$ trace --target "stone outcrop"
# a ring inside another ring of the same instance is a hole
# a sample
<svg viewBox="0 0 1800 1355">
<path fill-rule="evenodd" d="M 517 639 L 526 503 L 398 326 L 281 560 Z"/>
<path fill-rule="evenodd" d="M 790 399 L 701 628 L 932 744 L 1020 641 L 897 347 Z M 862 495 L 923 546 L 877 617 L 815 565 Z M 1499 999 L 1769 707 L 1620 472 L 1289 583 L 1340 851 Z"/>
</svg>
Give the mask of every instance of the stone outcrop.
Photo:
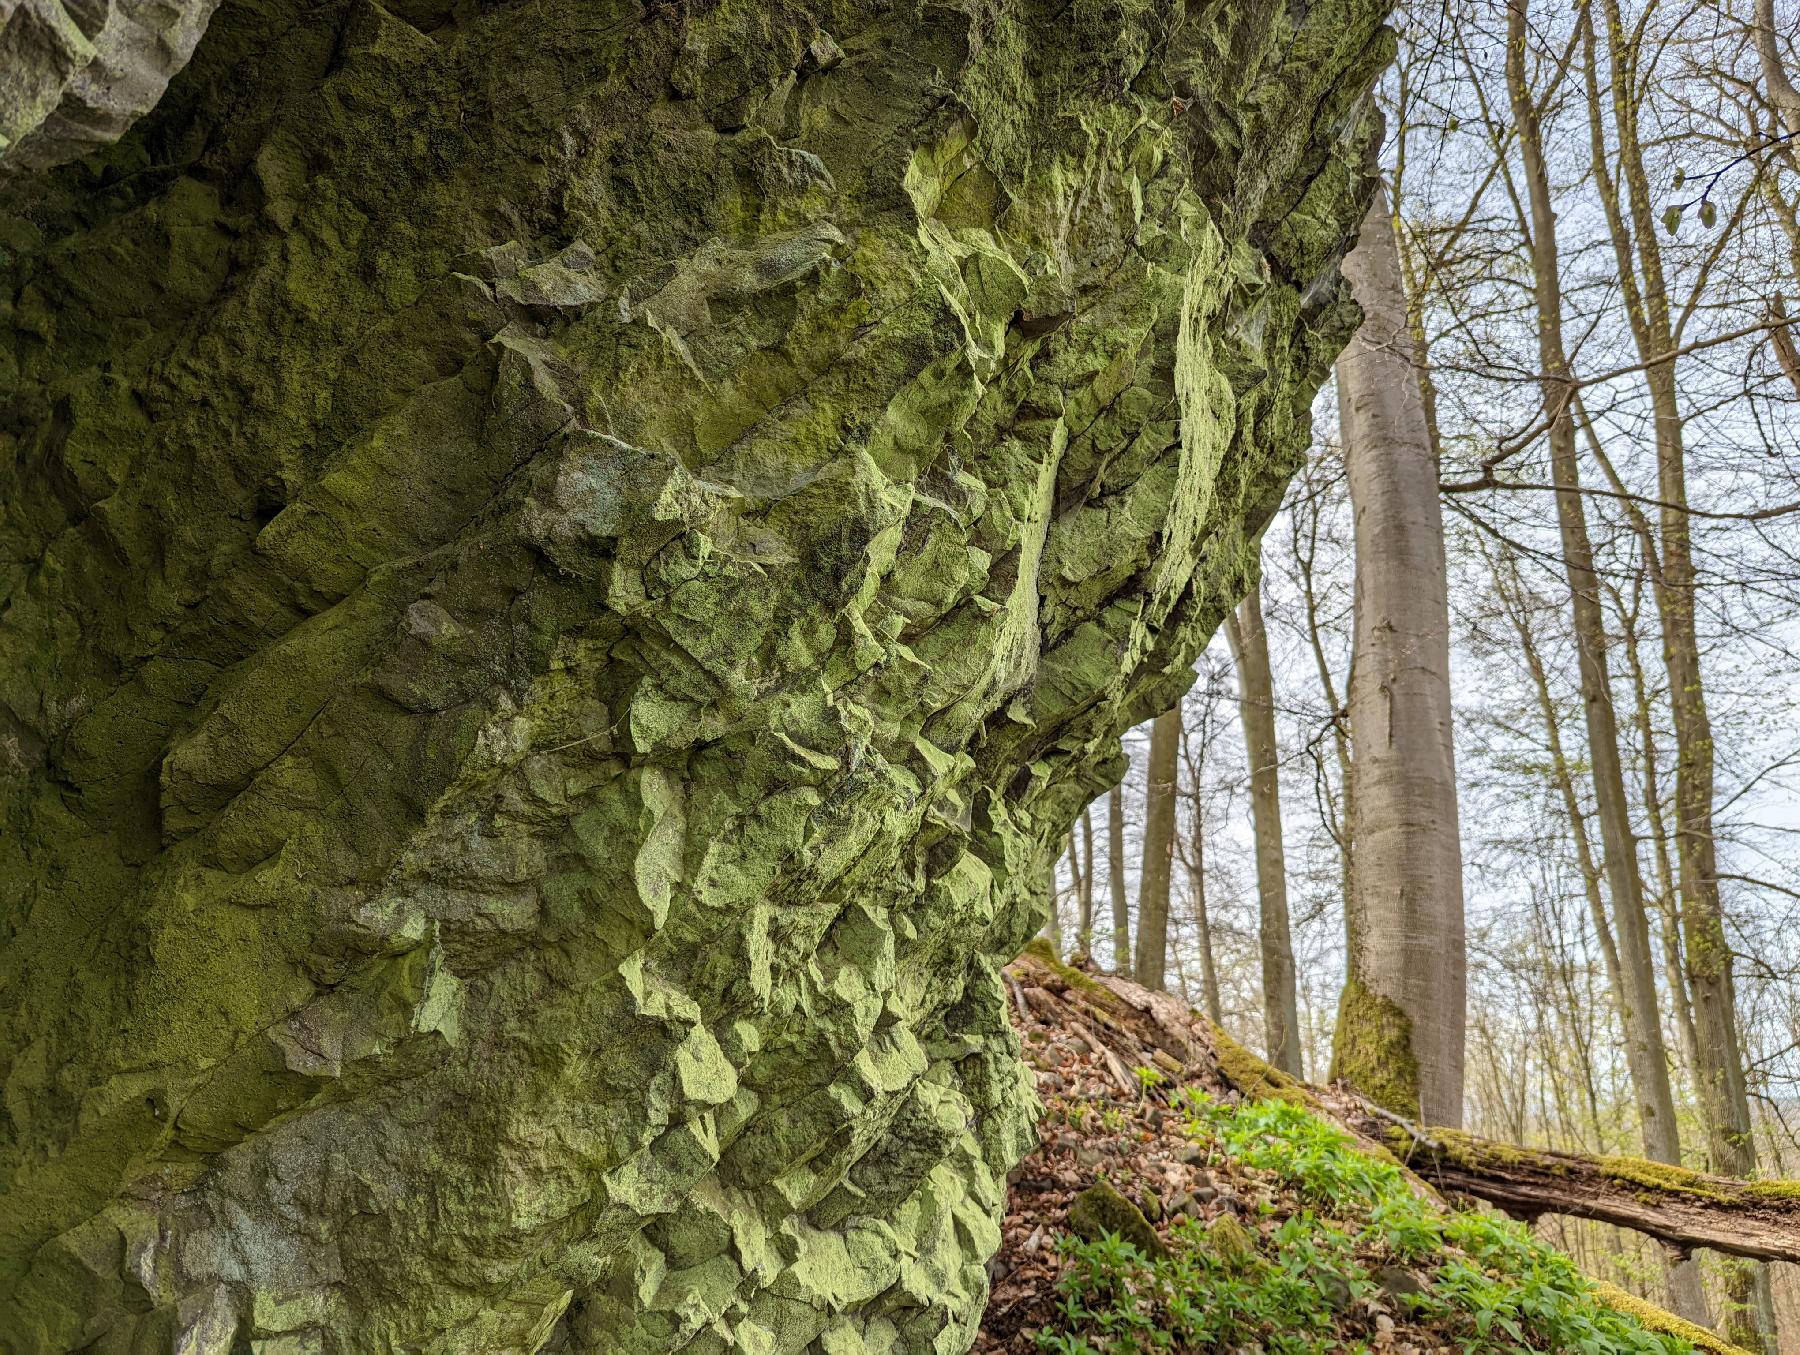
<svg viewBox="0 0 1800 1355">
<path fill-rule="evenodd" d="M 189 60 L 219 0 L 9 0 L 0 11 L 0 176 L 62 164 L 117 139 L 161 98 L 171 77 Z"/>
<path fill-rule="evenodd" d="M 111 148 L 0 188 L 0 1350 L 205 1355 L 406 1352 L 957 1352 L 973 1337 L 1005 1182 L 1034 1120 L 998 972 L 1038 925 L 1046 865 L 1073 815 L 1118 772 L 1120 731 L 1168 704 L 1255 565 L 1252 545 L 1307 442 L 1309 401 L 1355 321 L 1336 267 L 1366 199 L 1367 87 L 1391 49 L 1376 0 L 871 3 L 227 0 L 159 104 Z"/>
</svg>

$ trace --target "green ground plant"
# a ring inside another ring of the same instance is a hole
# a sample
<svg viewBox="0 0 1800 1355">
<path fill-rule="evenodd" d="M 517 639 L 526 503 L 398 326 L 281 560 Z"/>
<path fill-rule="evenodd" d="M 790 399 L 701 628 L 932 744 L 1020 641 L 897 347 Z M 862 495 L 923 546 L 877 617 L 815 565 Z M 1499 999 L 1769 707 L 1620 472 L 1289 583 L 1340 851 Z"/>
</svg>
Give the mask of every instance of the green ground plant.
<svg viewBox="0 0 1800 1355">
<path fill-rule="evenodd" d="M 1059 1284 L 1058 1321 L 1038 1333 L 1039 1348 L 1061 1355 L 1120 1355 L 1217 1350 L 1257 1344 L 1270 1355 L 1323 1355 L 1368 1352 L 1378 1310 L 1366 1301 L 1379 1296 L 1395 1321 L 1425 1330 L 1473 1355 L 1512 1355 L 1552 1351 L 1580 1355 L 1691 1355 L 1695 1347 L 1681 1338 L 1652 1332 L 1603 1304 L 1569 1258 L 1540 1243 L 1521 1225 L 1487 1214 L 1444 1210 L 1414 1194 L 1400 1168 L 1365 1154 L 1339 1128 L 1293 1104 L 1274 1100 L 1230 1106 L 1184 1094 L 1189 1130 L 1196 1140 L 1241 1165 L 1271 1174 L 1286 1205 L 1261 1205 L 1248 1233 L 1253 1247 L 1220 1247 L 1205 1224 L 1185 1219 L 1174 1224 L 1170 1256 L 1152 1259 L 1114 1235 L 1060 1243 L 1068 1267 Z M 1417 1292 L 1381 1282 L 1383 1269 L 1402 1268 L 1418 1279 Z"/>
</svg>

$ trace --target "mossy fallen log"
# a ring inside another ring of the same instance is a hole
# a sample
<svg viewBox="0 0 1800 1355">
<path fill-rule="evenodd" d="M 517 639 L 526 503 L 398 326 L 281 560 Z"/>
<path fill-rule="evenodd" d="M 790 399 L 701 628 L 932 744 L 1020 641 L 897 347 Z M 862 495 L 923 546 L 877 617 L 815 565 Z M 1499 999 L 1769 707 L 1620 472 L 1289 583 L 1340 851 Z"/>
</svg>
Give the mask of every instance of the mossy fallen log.
<svg viewBox="0 0 1800 1355">
<path fill-rule="evenodd" d="M 1252 1098 L 1285 1100 L 1327 1113 L 1365 1140 L 1390 1152 L 1424 1182 L 1442 1192 L 1474 1197 L 1524 1220 L 1554 1213 L 1614 1224 L 1654 1237 L 1683 1255 L 1701 1247 L 1758 1260 L 1800 1260 L 1800 1180 L 1745 1181 L 1627 1156 L 1595 1155 L 1523 1147 L 1449 1129 L 1417 1126 L 1345 1087 L 1315 1088 L 1279 1072 L 1220 1031 L 1213 1031 L 1220 1070 L 1236 1089 Z"/>
<path fill-rule="evenodd" d="M 1475 1197 L 1520 1218 L 1559 1214 L 1619 1225 L 1656 1238 L 1684 1255 L 1699 1247 L 1759 1260 L 1800 1261 L 1800 1180 L 1745 1181 L 1625 1156 L 1595 1155 L 1519 1147 L 1458 1131 L 1416 1127 L 1369 1107 L 1343 1115 L 1341 1094 L 1333 1094 L 1341 1113 L 1357 1130 L 1383 1142 L 1418 1175 L 1442 1191 Z"/>
<path fill-rule="evenodd" d="M 1595 1281 L 1595 1290 L 1599 1298 L 1609 1307 L 1634 1318 L 1646 1329 L 1686 1340 L 1698 1350 L 1711 1355 L 1748 1355 L 1742 1348 L 1728 1342 L 1709 1330 L 1658 1307 L 1608 1282 Z"/>
</svg>

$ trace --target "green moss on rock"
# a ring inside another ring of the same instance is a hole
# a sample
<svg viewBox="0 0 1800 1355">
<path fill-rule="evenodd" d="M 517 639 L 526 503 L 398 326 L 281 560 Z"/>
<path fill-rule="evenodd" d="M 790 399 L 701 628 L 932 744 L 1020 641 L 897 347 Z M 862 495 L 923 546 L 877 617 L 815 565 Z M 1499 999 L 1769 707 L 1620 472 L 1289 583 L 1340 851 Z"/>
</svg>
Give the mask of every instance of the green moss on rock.
<svg viewBox="0 0 1800 1355">
<path fill-rule="evenodd" d="M 0 190 L 0 1062 L 8 1121 L 0 1140 L 0 1329 L 17 1350 L 755 1352 L 963 1350 L 982 1308 L 1005 1182 L 1035 1119 L 998 971 L 1038 927 L 1045 862 L 1116 765 L 1120 732 L 1172 701 L 1253 570 L 1255 539 L 1307 444 L 1309 402 L 1356 318 L 1335 269 L 1366 196 L 1367 86 L 1392 49 L 1375 0 L 1278 6 L 1117 3 L 448 4 L 227 0 L 157 110 L 89 160 Z"/>
<path fill-rule="evenodd" d="M 1231 1213 L 1222 1213 L 1209 1221 L 1204 1234 L 1206 1247 L 1227 1267 L 1241 1266 L 1256 1257 L 1255 1239 L 1247 1228 Z"/>
<path fill-rule="evenodd" d="M 1749 1355 L 1742 1348 L 1727 1342 L 1712 1332 L 1646 1301 L 1606 1281 L 1594 1281 L 1593 1285 L 1596 1297 L 1606 1306 L 1633 1319 L 1646 1330 L 1674 1337 L 1689 1343 L 1698 1351 L 1711 1355 Z"/>
<path fill-rule="evenodd" d="M 1164 1256 L 1168 1249 L 1140 1209 L 1108 1183 L 1100 1181 L 1082 1191 L 1071 1205 L 1068 1216 L 1070 1231 L 1087 1241 L 1097 1241 L 1107 1235 L 1115 1235 L 1134 1246 L 1146 1257 Z"/>
</svg>

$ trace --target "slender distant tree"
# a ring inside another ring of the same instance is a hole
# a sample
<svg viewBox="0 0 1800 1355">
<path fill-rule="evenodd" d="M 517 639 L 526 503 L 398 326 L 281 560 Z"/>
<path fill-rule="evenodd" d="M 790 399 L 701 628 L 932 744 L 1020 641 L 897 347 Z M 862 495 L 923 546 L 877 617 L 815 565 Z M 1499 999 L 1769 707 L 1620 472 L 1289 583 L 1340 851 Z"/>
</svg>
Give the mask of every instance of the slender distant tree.
<svg viewBox="0 0 1800 1355">
<path fill-rule="evenodd" d="M 1091 956 L 1094 903 L 1094 836 L 1090 809 L 1084 808 L 1080 821 L 1080 839 L 1072 856 L 1077 866 L 1077 929 L 1074 955 L 1085 963 Z"/>
<path fill-rule="evenodd" d="M 1196 712 L 1183 720 L 1181 744 L 1181 796 L 1190 802 L 1190 834 L 1180 851 L 1189 881 L 1189 895 L 1196 932 L 1196 947 L 1199 960 L 1203 1010 L 1214 1024 L 1222 1024 L 1222 1004 L 1207 893 L 1207 834 L 1208 824 L 1205 773 L 1217 727 L 1215 703 L 1210 691 L 1194 704 Z"/>
<path fill-rule="evenodd" d="M 1177 808 L 1176 789 L 1177 764 L 1181 733 L 1181 715 L 1179 706 L 1158 716 L 1152 725 L 1145 804 L 1145 820 L 1137 911 L 1138 921 L 1132 976 L 1139 983 L 1154 990 L 1164 990 L 1168 943 L 1171 883 Z"/>
<path fill-rule="evenodd" d="M 1063 953 L 1062 904 L 1063 892 L 1059 870 L 1053 862 L 1047 873 L 1047 885 L 1048 904 L 1045 923 L 1040 933 L 1048 942 L 1054 954 L 1060 959 Z M 1065 853 L 1073 858 L 1073 838 L 1065 838 Z"/>
<path fill-rule="evenodd" d="M 1300 597 L 1301 627 L 1313 665 L 1324 717 L 1328 722 L 1339 780 L 1334 794 L 1321 773 L 1320 806 L 1325 827 L 1337 849 L 1340 869 L 1340 897 L 1348 897 L 1352 884 L 1354 852 L 1350 835 L 1348 801 L 1351 791 L 1351 751 L 1343 696 L 1326 653 L 1326 624 L 1322 615 L 1320 547 L 1325 530 L 1325 504 L 1339 492 L 1343 474 L 1341 456 L 1335 448 L 1327 447 L 1301 471 L 1302 493 L 1292 496 L 1290 510 L 1292 521 L 1292 569 Z"/>
<path fill-rule="evenodd" d="M 1276 738 L 1274 688 L 1259 583 L 1246 594 L 1235 615 L 1226 618 L 1225 628 L 1238 675 L 1240 716 L 1249 763 L 1252 813 L 1260 909 L 1259 926 L 1266 1050 L 1270 1063 L 1292 1076 L 1302 1076 L 1295 969 L 1289 914 L 1279 786 L 1279 752 Z"/>
<path fill-rule="evenodd" d="M 1130 976 L 1132 955 L 1130 924 L 1125 878 L 1124 802 L 1122 786 L 1114 785 L 1108 794 L 1108 819 L 1109 889 L 1113 929 L 1113 967 L 1115 974 Z"/>
</svg>

